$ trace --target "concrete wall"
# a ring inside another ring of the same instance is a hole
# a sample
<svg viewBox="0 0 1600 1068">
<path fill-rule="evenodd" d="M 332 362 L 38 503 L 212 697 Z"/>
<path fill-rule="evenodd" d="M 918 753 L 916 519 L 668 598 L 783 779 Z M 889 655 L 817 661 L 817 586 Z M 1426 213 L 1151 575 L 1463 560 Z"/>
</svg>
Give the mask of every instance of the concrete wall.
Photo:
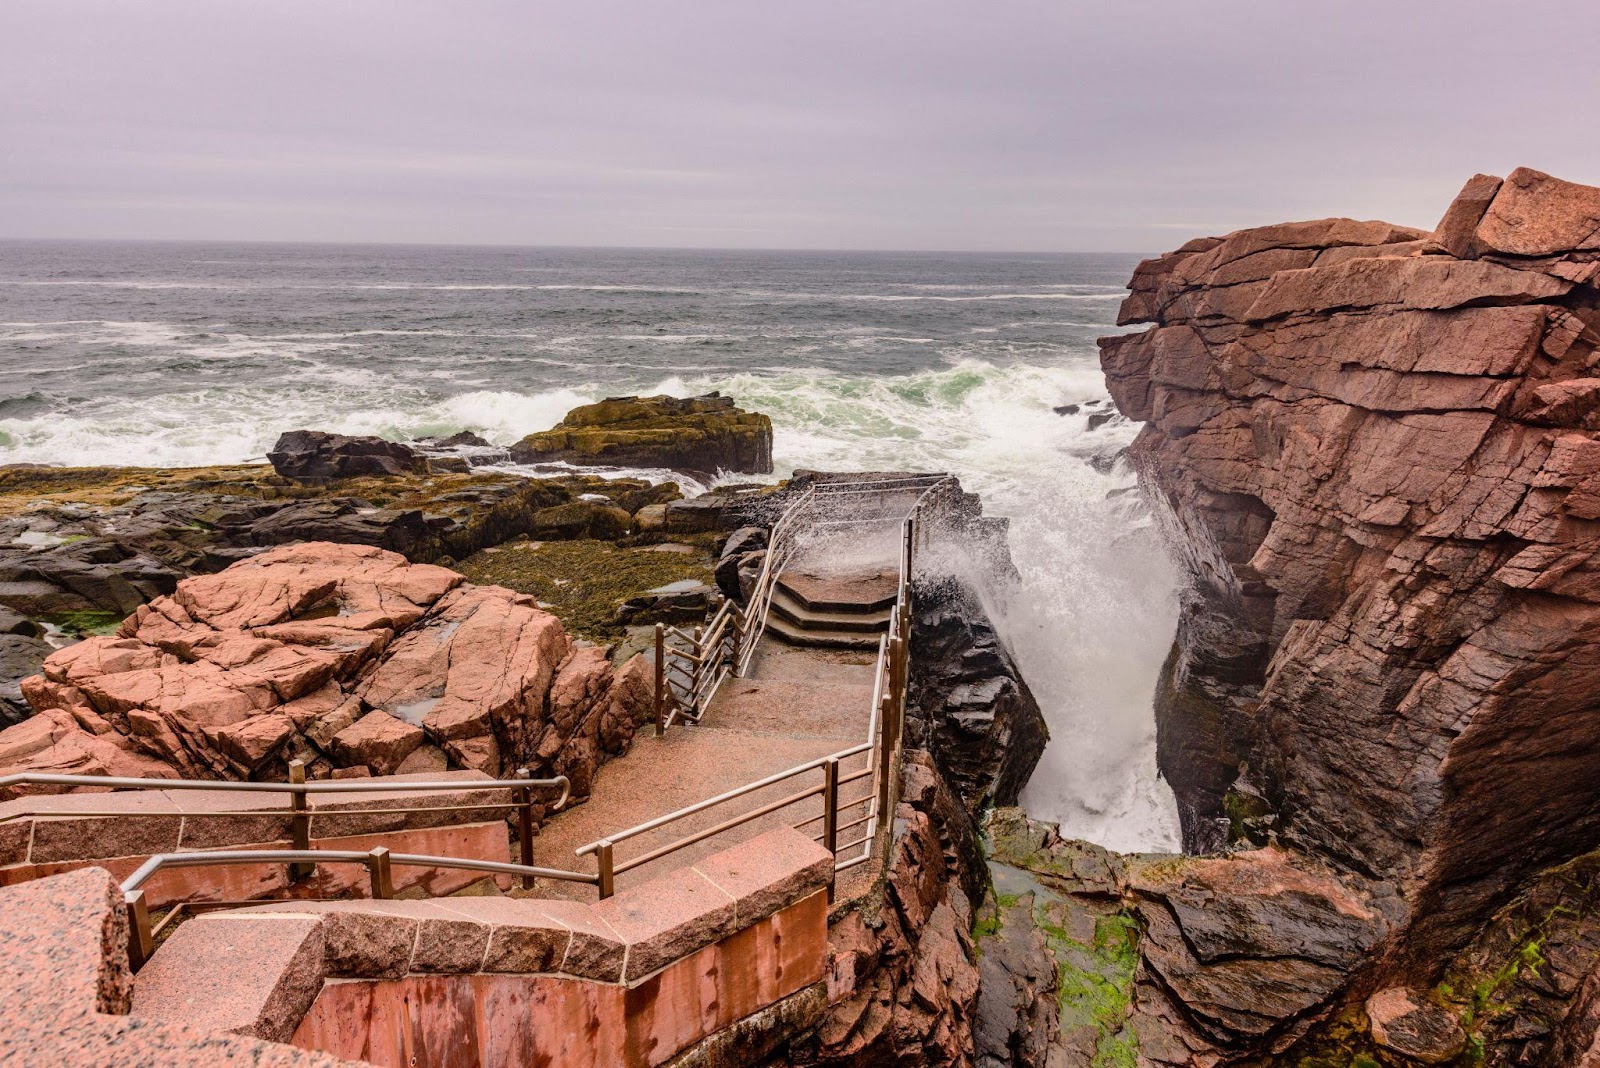
<svg viewBox="0 0 1600 1068">
<path fill-rule="evenodd" d="M 131 1008 L 134 1017 L 262 1038 L 380 1065 L 582 1068 L 616 1065 L 650 1068 L 780 1002 L 812 989 L 820 1012 L 827 953 L 827 890 L 833 857 L 803 834 L 784 827 L 593 905 L 563 900 L 471 896 L 421 901 L 294 902 L 204 915 L 181 926 L 136 977 Z"/>
</svg>

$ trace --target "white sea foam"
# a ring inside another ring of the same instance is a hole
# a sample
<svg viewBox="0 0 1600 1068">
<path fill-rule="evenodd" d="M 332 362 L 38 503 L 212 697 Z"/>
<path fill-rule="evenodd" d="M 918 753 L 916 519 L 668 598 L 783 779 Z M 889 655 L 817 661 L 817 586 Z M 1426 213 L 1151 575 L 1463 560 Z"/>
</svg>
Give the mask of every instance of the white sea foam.
<svg viewBox="0 0 1600 1068">
<path fill-rule="evenodd" d="M 502 445 L 554 424 L 573 406 L 624 390 L 684 395 L 719 388 L 746 406 L 772 414 L 779 476 L 798 468 L 950 470 L 983 496 L 990 512 L 1012 518 L 1012 548 L 1024 581 L 990 607 L 1046 712 L 1054 738 L 1024 799 L 1035 817 L 1061 821 L 1064 833 L 1127 849 L 1173 849 L 1178 835 L 1170 793 L 1155 775 L 1151 691 L 1176 623 L 1176 575 L 1136 503 L 1106 495 L 1133 482 L 1125 467 L 1102 474 L 1088 460 L 1127 443 L 1135 428 L 1119 422 L 1088 432 L 1085 415 L 1059 417 L 1051 406 L 1105 400 L 1102 375 L 1091 357 L 1061 351 L 1003 364 L 969 356 L 909 374 L 856 374 L 802 367 L 735 374 L 689 371 L 660 381 L 641 366 L 634 387 L 617 387 L 618 363 L 607 364 L 605 384 L 583 381 L 570 361 L 554 360 L 576 379 L 559 389 L 524 392 L 493 387 L 440 396 L 437 381 L 470 382 L 461 369 L 433 366 L 405 375 L 350 364 L 337 356 L 342 336 L 262 338 L 162 324 L 96 323 L 10 324 L 15 331 L 85 331 L 122 345 L 161 344 L 202 357 L 277 356 L 298 361 L 293 379 L 243 388 L 177 388 L 152 397 L 113 397 L 42 413 L 28 407 L 0 422 L 0 460 L 73 464 L 201 465 L 261 459 L 280 432 L 300 426 L 401 439 L 471 429 Z M 803 362 L 805 345 L 791 345 L 789 360 Z M 990 352 L 975 338 L 969 352 Z"/>
</svg>

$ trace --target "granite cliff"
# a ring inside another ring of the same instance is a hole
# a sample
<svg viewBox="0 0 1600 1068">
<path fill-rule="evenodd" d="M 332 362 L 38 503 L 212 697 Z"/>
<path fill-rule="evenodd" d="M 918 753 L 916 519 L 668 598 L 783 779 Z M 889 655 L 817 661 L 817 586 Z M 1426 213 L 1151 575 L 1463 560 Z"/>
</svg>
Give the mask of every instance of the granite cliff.
<svg viewBox="0 0 1600 1068">
<path fill-rule="evenodd" d="M 1600 191 L 1521 168 L 1506 178 L 1474 176 L 1431 232 L 1340 218 L 1263 227 L 1194 241 L 1138 267 L 1118 321 L 1147 329 L 1100 340 L 1102 361 L 1117 407 L 1145 425 L 1131 452 L 1144 484 L 1165 507 L 1194 580 L 1157 699 L 1160 765 L 1178 795 L 1189 851 L 1266 843 L 1331 865 L 1353 883 L 1390 885 L 1401 903 L 1353 990 L 1433 981 L 1491 915 L 1540 872 L 1600 845 L 1600 559 Z"/>
</svg>

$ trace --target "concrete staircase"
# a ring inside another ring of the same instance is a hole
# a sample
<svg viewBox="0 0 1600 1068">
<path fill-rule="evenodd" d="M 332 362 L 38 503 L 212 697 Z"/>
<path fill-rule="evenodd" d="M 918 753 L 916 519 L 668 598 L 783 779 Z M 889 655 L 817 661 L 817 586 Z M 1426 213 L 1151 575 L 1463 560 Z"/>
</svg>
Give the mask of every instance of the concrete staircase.
<svg viewBox="0 0 1600 1068">
<path fill-rule="evenodd" d="M 897 574 L 886 570 L 825 575 L 789 570 L 780 576 L 774 590 L 766 632 L 793 645 L 840 649 L 875 649 L 887 629 L 896 591 Z"/>
</svg>

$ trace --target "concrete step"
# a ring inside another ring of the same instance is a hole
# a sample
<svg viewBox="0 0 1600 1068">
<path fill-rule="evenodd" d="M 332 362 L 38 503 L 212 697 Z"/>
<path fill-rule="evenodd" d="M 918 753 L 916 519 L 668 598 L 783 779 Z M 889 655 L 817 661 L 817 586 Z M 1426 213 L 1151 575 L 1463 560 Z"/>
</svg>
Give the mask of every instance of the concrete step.
<svg viewBox="0 0 1600 1068">
<path fill-rule="evenodd" d="M 867 633 L 880 633 L 888 627 L 891 608 L 860 608 L 825 610 L 808 607 L 786 589 L 780 586 L 775 588 L 772 603 L 773 612 L 802 629 L 857 631 Z"/>
<path fill-rule="evenodd" d="M 839 649 L 876 649 L 879 643 L 880 634 L 829 628 L 800 627 L 777 613 L 773 613 L 768 619 L 766 633 L 794 645 Z"/>
<path fill-rule="evenodd" d="M 860 612 L 886 610 L 892 607 L 897 592 L 898 572 L 888 569 L 858 574 L 821 575 L 804 573 L 791 568 L 778 577 L 777 588 L 786 592 L 797 602 L 809 610 L 821 612 Z"/>
</svg>

